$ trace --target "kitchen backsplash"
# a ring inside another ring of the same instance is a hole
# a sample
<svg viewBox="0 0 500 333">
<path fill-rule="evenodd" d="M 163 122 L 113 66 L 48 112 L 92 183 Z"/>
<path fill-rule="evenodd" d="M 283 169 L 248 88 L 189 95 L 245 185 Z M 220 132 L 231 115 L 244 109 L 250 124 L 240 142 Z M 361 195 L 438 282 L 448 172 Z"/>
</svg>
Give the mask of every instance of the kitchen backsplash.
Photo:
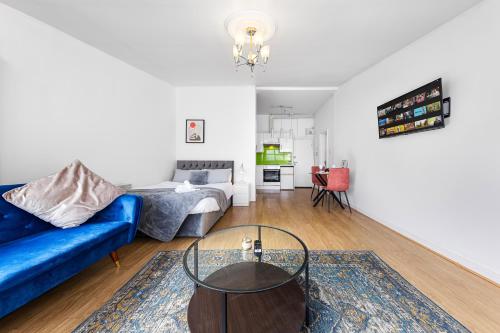
<svg viewBox="0 0 500 333">
<path fill-rule="evenodd" d="M 279 146 L 264 146 L 263 152 L 256 153 L 256 165 L 284 165 L 292 163 L 292 153 L 286 152 L 279 152 Z"/>
</svg>

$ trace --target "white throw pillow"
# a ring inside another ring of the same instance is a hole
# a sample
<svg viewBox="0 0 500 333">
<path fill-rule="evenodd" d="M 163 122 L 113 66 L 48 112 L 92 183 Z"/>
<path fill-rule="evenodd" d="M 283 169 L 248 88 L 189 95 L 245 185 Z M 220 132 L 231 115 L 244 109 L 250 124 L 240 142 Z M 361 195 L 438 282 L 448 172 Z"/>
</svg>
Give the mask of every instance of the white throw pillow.
<svg viewBox="0 0 500 333">
<path fill-rule="evenodd" d="M 5 200 L 47 222 L 61 228 L 75 227 L 85 222 L 98 212 L 106 207 L 119 196 L 125 193 L 124 190 L 108 182 L 84 166 L 80 161 L 76 160 L 56 174 L 42 178 L 2 194 Z"/>
</svg>

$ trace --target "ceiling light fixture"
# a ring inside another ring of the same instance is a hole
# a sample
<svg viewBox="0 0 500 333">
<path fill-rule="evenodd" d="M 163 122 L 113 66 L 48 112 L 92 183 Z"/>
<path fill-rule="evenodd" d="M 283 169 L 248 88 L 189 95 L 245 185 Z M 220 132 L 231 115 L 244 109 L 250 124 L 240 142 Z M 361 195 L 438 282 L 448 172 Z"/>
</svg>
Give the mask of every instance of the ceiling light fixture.
<svg viewBox="0 0 500 333">
<path fill-rule="evenodd" d="M 245 65 L 249 67 L 252 74 L 256 66 L 264 68 L 268 61 L 270 56 L 270 46 L 263 43 L 267 41 L 273 36 L 276 30 L 276 25 L 269 15 L 256 11 L 242 11 L 233 14 L 226 19 L 225 26 L 227 31 L 234 41 L 233 50 L 233 57 L 235 64 L 236 70 L 240 67 Z"/>
</svg>

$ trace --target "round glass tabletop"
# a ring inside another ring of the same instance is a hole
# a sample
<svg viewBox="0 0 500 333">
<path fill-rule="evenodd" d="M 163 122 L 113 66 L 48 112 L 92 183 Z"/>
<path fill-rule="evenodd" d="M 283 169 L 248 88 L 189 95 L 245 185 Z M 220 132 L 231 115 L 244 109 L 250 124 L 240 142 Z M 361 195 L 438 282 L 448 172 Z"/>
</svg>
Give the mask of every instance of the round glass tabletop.
<svg viewBox="0 0 500 333">
<path fill-rule="evenodd" d="M 303 241 L 290 232 L 274 227 L 262 225 L 243 225 L 223 229 L 213 232 L 195 241 L 184 253 L 183 262 L 184 269 L 188 276 L 198 285 L 218 291 L 230 293 L 251 293 L 263 291 L 275 288 L 290 282 L 303 272 L 308 262 L 308 250 Z"/>
</svg>

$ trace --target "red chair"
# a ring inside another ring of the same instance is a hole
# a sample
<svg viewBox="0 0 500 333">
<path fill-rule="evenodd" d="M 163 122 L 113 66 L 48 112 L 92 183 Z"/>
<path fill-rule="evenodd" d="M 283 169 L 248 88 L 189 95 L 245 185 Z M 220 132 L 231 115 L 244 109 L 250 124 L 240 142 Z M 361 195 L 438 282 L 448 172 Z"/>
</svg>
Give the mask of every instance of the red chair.
<svg viewBox="0 0 500 333">
<path fill-rule="evenodd" d="M 321 185 L 322 185 L 317 178 L 317 177 L 315 174 L 320 171 L 320 167 L 318 166 L 312 166 L 311 169 L 311 178 L 313 186 L 312 189 L 311 196 L 311 200 L 313 197 L 315 188 L 317 187 L 317 191 L 319 192 Z"/>
<path fill-rule="evenodd" d="M 350 168 L 330 168 L 330 173 L 329 173 L 327 186 L 326 188 L 332 196 L 335 196 L 334 191 L 339 193 L 340 204 L 342 199 L 342 192 L 345 195 L 349 209 L 350 213 L 352 212 L 346 191 L 349 189 L 349 174 Z M 329 200 L 328 203 L 329 205 Z"/>
</svg>

